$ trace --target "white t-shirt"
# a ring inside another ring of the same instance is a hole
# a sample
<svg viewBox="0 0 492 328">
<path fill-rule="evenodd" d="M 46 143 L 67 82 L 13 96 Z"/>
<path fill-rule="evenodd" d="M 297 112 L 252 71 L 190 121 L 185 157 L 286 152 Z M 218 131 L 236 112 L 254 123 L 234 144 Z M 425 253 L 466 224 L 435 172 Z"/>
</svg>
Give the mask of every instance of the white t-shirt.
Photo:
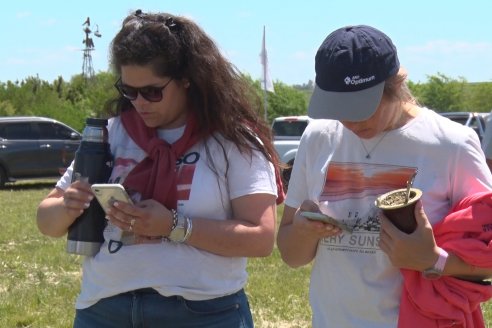
<svg viewBox="0 0 492 328">
<path fill-rule="evenodd" d="M 179 295 L 190 300 L 204 300 L 231 294 L 243 288 L 247 280 L 246 263 L 247 259 L 243 257 L 226 257 L 213 254 L 187 245 L 168 242 L 153 244 L 124 245 L 117 253 L 110 254 L 108 250 L 108 240 L 120 237 L 121 230 L 109 224 L 104 231 L 105 241 L 97 255 L 86 258 L 83 264 L 83 277 L 81 291 L 76 303 L 76 308 L 86 308 L 100 299 L 135 289 L 152 287 L 164 296 Z M 178 212 L 190 217 L 200 217 L 219 220 L 225 220 L 231 217 L 231 200 L 245 195 L 257 193 L 277 194 L 275 176 L 273 165 L 258 151 L 253 152 L 253 156 L 240 154 L 236 146 L 218 136 L 224 146 L 223 150 L 213 138 L 207 140 L 210 154 L 206 152 L 203 144 L 199 143 L 186 152 L 178 162 Z M 111 151 L 114 156 L 114 168 L 109 182 L 121 183 L 134 166 L 145 157 L 144 151 L 137 146 L 127 134 L 118 118 L 110 119 L 108 126 Z M 161 130 L 159 136 L 172 142 L 180 137 L 185 129 Z M 71 167 L 56 185 L 64 190 L 70 185 L 72 171 Z M 219 178 L 211 171 L 207 162 L 208 155 L 214 162 Z M 229 170 L 225 179 L 226 164 L 224 158 L 224 151 L 229 161 Z M 137 202 L 140 195 L 131 195 Z"/>
<path fill-rule="evenodd" d="M 313 315 L 313 328 L 342 327 L 397 327 L 402 278 L 398 269 L 392 266 L 386 255 L 378 246 L 380 226 L 374 201 L 377 196 L 390 190 L 405 187 L 408 179 L 414 171 L 419 169 L 413 185 L 423 191 L 423 207 L 431 223 L 439 222 L 447 213 L 452 205 L 464 197 L 479 191 L 492 189 L 492 177 L 485 162 L 476 133 L 471 129 L 449 120 L 428 109 L 423 109 L 419 115 L 403 127 L 363 141 L 366 149 L 371 152 L 371 158 L 366 158 L 367 153 L 358 137 L 339 122 L 330 120 L 316 120 L 309 125 L 302 138 L 293 169 L 285 204 L 297 209 L 305 199 L 318 201 L 323 212 L 355 226 L 355 231 L 320 240 L 311 275 L 310 298 Z"/>
</svg>

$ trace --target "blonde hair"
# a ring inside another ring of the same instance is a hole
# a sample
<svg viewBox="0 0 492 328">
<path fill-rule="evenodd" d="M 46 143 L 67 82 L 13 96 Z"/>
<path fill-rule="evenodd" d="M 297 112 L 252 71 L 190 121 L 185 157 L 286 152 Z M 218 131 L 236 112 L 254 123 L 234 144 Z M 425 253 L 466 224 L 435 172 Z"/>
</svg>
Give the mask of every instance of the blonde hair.
<svg viewBox="0 0 492 328">
<path fill-rule="evenodd" d="M 397 73 L 386 80 L 383 95 L 392 101 L 396 101 L 418 104 L 418 102 L 410 90 L 406 81 L 408 76 L 407 71 L 401 67 Z"/>
</svg>

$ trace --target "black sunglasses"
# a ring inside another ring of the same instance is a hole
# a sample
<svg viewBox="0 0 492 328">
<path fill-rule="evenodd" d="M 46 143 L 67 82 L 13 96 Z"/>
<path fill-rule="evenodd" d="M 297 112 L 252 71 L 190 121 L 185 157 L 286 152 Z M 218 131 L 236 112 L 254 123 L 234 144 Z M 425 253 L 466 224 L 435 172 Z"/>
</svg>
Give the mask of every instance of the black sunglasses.
<svg viewBox="0 0 492 328">
<path fill-rule="evenodd" d="M 163 91 L 169 84 L 173 79 L 171 78 L 163 87 L 146 86 L 138 88 L 133 87 L 123 84 L 120 77 L 116 82 L 114 86 L 122 96 L 131 101 L 137 99 L 139 93 L 146 101 L 155 102 L 160 102 L 163 97 Z"/>
</svg>

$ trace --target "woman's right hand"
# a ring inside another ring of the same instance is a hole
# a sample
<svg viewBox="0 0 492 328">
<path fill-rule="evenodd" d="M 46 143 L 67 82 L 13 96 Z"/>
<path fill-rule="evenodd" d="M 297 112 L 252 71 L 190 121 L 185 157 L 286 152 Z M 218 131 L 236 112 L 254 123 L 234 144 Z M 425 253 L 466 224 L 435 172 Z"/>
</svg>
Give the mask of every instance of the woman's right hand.
<svg viewBox="0 0 492 328">
<path fill-rule="evenodd" d="M 37 224 L 41 233 L 53 237 L 63 237 L 67 232 L 69 227 L 82 213 L 89 205 L 94 196 L 91 191 L 89 183 L 84 181 L 74 181 L 65 191 L 55 187 L 41 202 L 38 207 L 37 214 Z"/>
<path fill-rule="evenodd" d="M 292 267 L 298 267 L 310 263 L 314 258 L 316 254 L 318 244 L 320 239 L 340 234 L 341 232 L 339 228 L 327 223 L 307 219 L 299 213 L 303 211 L 319 212 L 319 206 L 314 202 L 309 200 L 305 200 L 298 209 L 293 208 L 285 205 L 283 214 L 277 236 L 277 245 L 285 263 Z"/>
<path fill-rule="evenodd" d="M 74 220 L 83 213 L 84 210 L 88 208 L 94 196 L 90 188 L 90 184 L 85 181 L 79 180 L 74 182 L 64 191 L 63 196 L 63 205 L 66 212 L 69 217 L 73 217 Z"/>
<path fill-rule="evenodd" d="M 293 226 L 297 229 L 303 234 L 307 237 L 312 238 L 318 240 L 322 238 L 329 237 L 340 234 L 342 230 L 336 226 L 331 224 L 319 221 L 311 220 L 301 215 L 301 212 L 306 211 L 320 213 L 319 205 L 314 202 L 310 200 L 305 200 L 297 210 L 294 216 L 293 222 Z"/>
</svg>

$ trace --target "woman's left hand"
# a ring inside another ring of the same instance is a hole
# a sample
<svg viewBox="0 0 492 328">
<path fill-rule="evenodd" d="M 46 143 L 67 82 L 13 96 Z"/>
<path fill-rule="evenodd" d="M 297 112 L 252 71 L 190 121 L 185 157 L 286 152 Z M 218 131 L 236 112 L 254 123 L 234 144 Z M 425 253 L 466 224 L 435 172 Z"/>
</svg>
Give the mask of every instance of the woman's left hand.
<svg viewBox="0 0 492 328">
<path fill-rule="evenodd" d="M 438 256 L 437 245 L 434 238 L 432 227 L 426 216 L 420 201 L 416 205 L 414 213 L 417 221 L 417 228 L 413 233 L 407 234 L 401 231 L 389 221 L 389 219 L 382 213 L 379 214 L 381 224 L 380 239 L 379 246 L 388 256 L 391 262 L 395 267 L 409 269 L 418 271 L 422 271 L 432 266 L 435 262 Z"/>
<path fill-rule="evenodd" d="M 134 205 L 122 202 L 115 202 L 107 214 L 107 219 L 113 224 L 125 231 L 132 232 L 138 236 L 145 237 L 160 237 L 169 235 L 173 221 L 173 215 L 171 211 L 155 200 L 149 199 L 140 202 Z"/>
</svg>

